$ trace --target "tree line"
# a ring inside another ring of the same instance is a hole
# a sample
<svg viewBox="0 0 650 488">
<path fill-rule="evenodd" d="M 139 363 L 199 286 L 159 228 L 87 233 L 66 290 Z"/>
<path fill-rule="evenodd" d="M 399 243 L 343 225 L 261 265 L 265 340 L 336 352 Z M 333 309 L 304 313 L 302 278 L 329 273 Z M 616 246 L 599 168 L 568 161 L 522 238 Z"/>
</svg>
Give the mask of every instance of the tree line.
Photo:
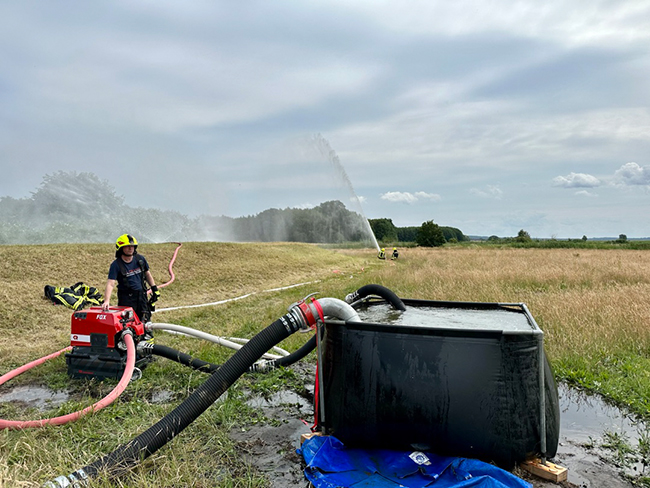
<svg viewBox="0 0 650 488">
<path fill-rule="evenodd" d="M 0 197 L 0 244 L 26 244 L 112 242 L 116 236 L 126 233 L 134 234 L 140 242 L 196 241 L 301 242 L 338 244 L 352 242 L 364 242 L 374 247 L 373 233 L 376 240 L 387 244 L 412 243 L 422 246 L 440 246 L 448 242 L 460 242 L 470 240 L 457 228 L 441 226 L 430 220 L 418 227 L 396 227 L 391 219 L 383 218 L 368 221 L 361 215 L 348 209 L 338 200 L 328 201 L 309 209 L 287 208 L 283 209 L 271 208 L 254 215 L 233 218 L 225 216 L 203 215 L 193 218 L 176 211 L 129 206 L 110 184 L 90 172 L 81 173 L 60 171 L 53 174 L 46 174 L 39 187 L 26 198 Z"/>
<path fill-rule="evenodd" d="M 462 233 L 459 229 L 452 227 L 444 226 L 440 226 L 431 220 L 423 222 L 421 226 L 403 227 L 397 227 L 393 224 L 392 219 L 384 218 L 378 219 L 370 219 L 369 223 L 377 240 L 385 244 L 392 243 L 415 243 L 416 245 L 428 247 L 438 247 L 448 243 L 454 243 L 458 242 L 469 241 L 469 238 Z"/>
<path fill-rule="evenodd" d="M 324 243 L 365 242 L 375 246 L 365 217 L 347 209 L 341 201 L 330 201 L 309 209 L 268 209 L 256 215 L 233 218 L 225 216 L 203 215 L 193 218 L 176 211 L 129 206 L 110 184 L 92 173 L 60 172 L 45 175 L 39 187 L 26 198 L 0 197 L 0 244 L 27 244 L 113 242 L 116 237 L 125 233 L 133 234 L 142 242 L 196 241 L 233 241 L 274 242 L 278 241 Z"/>
</svg>

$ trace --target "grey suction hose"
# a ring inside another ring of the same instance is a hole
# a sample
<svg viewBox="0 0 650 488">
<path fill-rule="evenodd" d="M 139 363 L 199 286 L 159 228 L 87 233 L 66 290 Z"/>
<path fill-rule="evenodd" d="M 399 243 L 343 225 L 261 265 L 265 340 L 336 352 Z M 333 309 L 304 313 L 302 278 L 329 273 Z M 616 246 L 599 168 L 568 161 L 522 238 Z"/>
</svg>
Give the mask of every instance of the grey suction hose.
<svg viewBox="0 0 650 488">
<path fill-rule="evenodd" d="M 170 331 L 187 335 L 202 339 L 236 350 L 243 348 L 243 344 L 238 343 L 231 340 L 188 327 L 182 326 L 177 324 L 161 323 L 154 323 L 150 322 L 145 325 L 145 329 L 149 332 L 156 330 L 161 330 Z M 265 352 L 264 357 L 268 359 L 276 359 L 282 357 L 282 356 Z M 288 352 L 281 350 L 284 355 L 288 355 Z M 237 339 L 242 341 L 247 342 L 243 339 Z"/>
<path fill-rule="evenodd" d="M 182 431 L 211 405 L 270 348 L 300 329 L 307 329 L 320 321 L 320 304 L 316 301 L 308 302 L 302 301 L 291 306 L 289 312 L 256 335 L 240 349 L 187 398 L 171 412 L 151 427 L 126 444 L 100 459 L 66 476 L 61 476 L 45 484 L 46 488 L 80 487 L 88 485 L 88 481 L 106 470 L 112 476 L 118 476 L 155 452 Z"/>
<path fill-rule="evenodd" d="M 376 295 L 388 301 L 392 306 L 398 310 L 405 311 L 406 307 L 402 301 L 394 292 L 387 288 L 376 284 L 371 284 L 361 287 L 356 291 L 346 296 L 345 301 L 350 304 L 355 304 L 361 300 L 371 295 Z"/>
<path fill-rule="evenodd" d="M 221 365 L 212 363 L 199 359 L 195 358 L 190 355 L 167 346 L 162 345 L 145 343 L 145 347 L 138 350 L 144 354 L 151 354 L 166 358 L 204 373 L 213 373 L 219 369 Z M 258 361 L 248 369 L 252 372 L 266 372 L 277 367 L 286 367 L 302 359 L 314 349 L 316 345 L 316 336 L 311 336 L 313 337 L 300 348 L 288 356 L 266 361 Z"/>
</svg>

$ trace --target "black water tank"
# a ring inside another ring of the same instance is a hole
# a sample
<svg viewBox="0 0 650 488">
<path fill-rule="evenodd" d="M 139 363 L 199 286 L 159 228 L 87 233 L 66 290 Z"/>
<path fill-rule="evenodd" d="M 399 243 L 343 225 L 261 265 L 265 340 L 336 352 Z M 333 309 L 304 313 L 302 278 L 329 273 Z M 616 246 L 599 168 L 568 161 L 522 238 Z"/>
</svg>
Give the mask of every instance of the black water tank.
<svg viewBox="0 0 650 488">
<path fill-rule="evenodd" d="M 403 300 L 407 307 L 406 312 L 397 312 L 384 305 L 358 310 L 363 322 L 345 324 L 339 321 L 326 320 L 321 349 L 318 425 L 323 432 L 338 437 L 346 446 L 429 450 L 440 454 L 481 459 L 508 468 L 515 463 L 541 453 L 545 441 L 545 455 L 551 458 L 556 454 L 559 437 L 559 405 L 557 388 L 543 350 L 542 333 L 524 304 L 502 304 Z"/>
</svg>

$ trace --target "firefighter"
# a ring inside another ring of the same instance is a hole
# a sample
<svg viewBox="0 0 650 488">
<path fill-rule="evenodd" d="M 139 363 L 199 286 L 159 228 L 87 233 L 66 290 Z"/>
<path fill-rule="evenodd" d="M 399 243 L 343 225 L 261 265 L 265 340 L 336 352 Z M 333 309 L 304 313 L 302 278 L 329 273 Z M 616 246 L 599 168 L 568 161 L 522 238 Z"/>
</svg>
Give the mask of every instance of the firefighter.
<svg viewBox="0 0 650 488">
<path fill-rule="evenodd" d="M 385 249 L 383 248 L 382 247 L 378 254 L 378 259 L 385 260 L 386 256 L 385 255 Z"/>
<path fill-rule="evenodd" d="M 394 247 L 392 253 L 391 259 L 394 260 L 398 258 L 399 257 L 399 253 L 396 247 Z"/>
<path fill-rule="evenodd" d="M 137 252 L 138 241 L 127 233 L 117 238 L 116 245 L 115 259 L 110 265 L 104 298 L 102 306 L 103 310 L 108 310 L 112 291 L 117 283 L 118 305 L 132 307 L 140 320 L 144 323 L 148 322 L 151 316 L 150 303 L 154 304 L 160 297 L 160 293 L 152 275 L 145 257 Z M 151 293 L 150 302 L 147 299 L 147 291 L 146 284 L 150 285 Z"/>
</svg>

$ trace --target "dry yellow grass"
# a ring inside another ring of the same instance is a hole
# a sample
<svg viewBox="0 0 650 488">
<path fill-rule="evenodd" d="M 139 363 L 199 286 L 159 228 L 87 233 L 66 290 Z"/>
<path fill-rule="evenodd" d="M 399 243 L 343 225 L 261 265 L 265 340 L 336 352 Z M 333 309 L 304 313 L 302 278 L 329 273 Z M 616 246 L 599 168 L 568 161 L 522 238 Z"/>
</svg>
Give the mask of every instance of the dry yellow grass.
<svg viewBox="0 0 650 488">
<path fill-rule="evenodd" d="M 398 261 L 378 261 L 370 249 L 330 251 L 308 244 L 273 243 L 269 244 L 185 243 L 173 268 L 177 278 L 173 285 L 162 290 L 163 296 L 159 308 L 217 301 L 278 287 L 336 276 L 355 278 L 311 287 L 329 296 L 342 297 L 357 286 L 372 282 L 386 285 L 402 297 L 447 300 L 526 303 L 545 333 L 546 346 L 551 358 L 624 349 L 646 354 L 650 340 L 648 313 L 650 309 L 650 252 L 621 250 L 523 249 L 483 247 L 404 248 Z M 0 365 L 21 364 L 41 353 L 51 352 L 65 345 L 68 340 L 70 311 L 42 299 L 44 284 L 68 286 L 79 280 L 103 290 L 108 266 L 113 257 L 112 245 L 90 245 L 0 246 L 0 258 L 5 264 L 0 273 Z M 167 266 L 177 244 L 140 245 L 140 250 L 148 259 L 158 284 L 168 280 Z M 181 311 L 166 314 L 158 320 L 180 320 L 196 312 Z M 274 304 L 275 297 L 264 297 L 266 304 Z"/>
<path fill-rule="evenodd" d="M 43 298 L 44 285 L 69 286 L 80 281 L 104 291 L 109 264 L 114 258 L 114 247 L 110 244 L 90 244 L 84 245 L 0 246 L 0 260 L 4 263 L 0 271 L 0 366 L 18 365 L 64 347 L 68 343 L 71 311 L 61 306 L 56 306 Z M 316 280 L 332 275 L 335 270 L 346 272 L 354 271 L 364 265 L 365 257 L 355 258 L 310 244 L 282 243 L 257 244 L 215 243 L 183 243 L 173 268 L 176 277 L 173 285 L 163 289 L 159 308 L 218 301 L 268 289 Z M 173 243 L 141 245 L 138 250 L 147 258 L 156 282 L 160 284 L 169 280 L 168 265 L 177 245 Z M 175 318 L 185 315 L 180 312 L 170 317 Z M 116 294 L 111 303 L 116 304 Z"/>
<path fill-rule="evenodd" d="M 552 358 L 568 354 L 586 354 L 603 350 L 631 349 L 646 355 L 650 350 L 650 254 L 646 251 L 616 250 L 528 249 L 477 247 L 418 248 L 402 250 L 399 261 L 386 263 L 380 274 L 382 284 L 391 288 L 401 297 L 447 300 L 526 303 L 532 314 L 544 331 L 547 350 Z M 344 251 L 351 254 L 362 254 L 364 251 Z"/>
</svg>

